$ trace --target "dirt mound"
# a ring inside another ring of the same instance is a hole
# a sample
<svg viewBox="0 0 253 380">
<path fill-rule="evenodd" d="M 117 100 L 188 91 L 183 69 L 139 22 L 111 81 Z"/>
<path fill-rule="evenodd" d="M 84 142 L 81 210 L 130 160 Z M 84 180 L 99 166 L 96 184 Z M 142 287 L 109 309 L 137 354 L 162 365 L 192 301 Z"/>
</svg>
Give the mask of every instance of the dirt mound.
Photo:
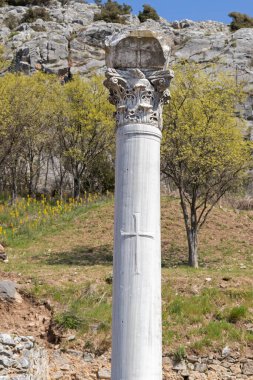
<svg viewBox="0 0 253 380">
<path fill-rule="evenodd" d="M 20 295 L 18 302 L 11 302 L 3 300 L 0 300 L 0 332 L 8 332 L 9 334 L 20 335 L 33 335 L 38 341 L 47 339 L 48 332 L 52 317 L 52 312 L 49 306 L 46 302 L 39 303 L 29 295 L 25 289 L 18 287 L 18 292 Z M 7 276 L 1 273 L 1 279 L 7 279 L 18 283 L 20 279 L 15 278 L 12 274 Z"/>
</svg>

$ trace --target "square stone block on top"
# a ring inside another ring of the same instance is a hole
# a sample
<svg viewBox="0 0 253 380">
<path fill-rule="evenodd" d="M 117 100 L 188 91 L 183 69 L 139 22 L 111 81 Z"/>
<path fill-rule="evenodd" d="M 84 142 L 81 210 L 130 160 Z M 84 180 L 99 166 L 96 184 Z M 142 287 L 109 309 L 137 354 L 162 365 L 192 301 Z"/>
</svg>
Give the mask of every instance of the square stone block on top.
<svg viewBox="0 0 253 380">
<path fill-rule="evenodd" d="M 107 67 L 118 69 L 123 69 L 136 68 L 150 70 L 159 70 L 166 69 L 171 47 L 171 42 L 170 38 L 160 33 L 141 29 L 129 30 L 111 37 L 106 42 L 106 61 Z"/>
</svg>

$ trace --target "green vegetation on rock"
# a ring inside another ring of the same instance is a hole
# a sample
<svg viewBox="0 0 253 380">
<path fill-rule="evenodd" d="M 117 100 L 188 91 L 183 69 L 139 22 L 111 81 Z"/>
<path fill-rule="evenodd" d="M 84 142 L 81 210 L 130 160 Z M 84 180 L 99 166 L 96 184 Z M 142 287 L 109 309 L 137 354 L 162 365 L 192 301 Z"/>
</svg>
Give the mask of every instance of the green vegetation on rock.
<svg viewBox="0 0 253 380">
<path fill-rule="evenodd" d="M 51 18 L 48 11 L 44 8 L 42 7 L 38 7 L 40 8 L 29 8 L 24 15 L 22 19 L 22 23 L 31 23 L 37 20 L 37 19 L 41 19 L 44 21 L 51 21 Z"/>
<path fill-rule="evenodd" d="M 124 24 L 125 22 L 125 16 L 130 14 L 132 10 L 131 6 L 130 6 L 126 4 L 121 5 L 116 1 L 108 0 L 103 4 L 101 3 L 99 4 L 100 8 L 100 13 L 96 14 L 94 17 L 94 21 L 98 21 L 102 20 L 106 22 L 119 23 Z"/>
<path fill-rule="evenodd" d="M 143 7 L 143 11 L 140 11 L 138 17 L 141 23 L 142 23 L 148 20 L 149 19 L 156 20 L 154 21 L 159 21 L 160 19 L 159 15 L 158 15 L 156 10 L 151 6 L 148 4 L 144 4 Z"/>
<path fill-rule="evenodd" d="M 19 24 L 20 23 L 19 19 L 14 15 L 15 14 L 9 13 L 5 19 L 4 22 L 7 27 L 11 30 L 15 29 Z"/>
<path fill-rule="evenodd" d="M 9 65 L 10 62 L 7 60 L 5 55 L 6 55 L 5 49 L 1 44 L 0 46 L 0 73 L 6 70 Z"/>
<path fill-rule="evenodd" d="M 233 18 L 233 20 L 230 25 L 230 27 L 231 31 L 235 31 L 242 28 L 253 28 L 253 19 L 251 16 L 237 12 L 231 12 L 230 14 L 229 12 L 229 17 Z"/>
<path fill-rule="evenodd" d="M 51 0 L 0 0 L 0 6 L 6 5 L 17 6 L 49 6 L 51 2 Z"/>
</svg>

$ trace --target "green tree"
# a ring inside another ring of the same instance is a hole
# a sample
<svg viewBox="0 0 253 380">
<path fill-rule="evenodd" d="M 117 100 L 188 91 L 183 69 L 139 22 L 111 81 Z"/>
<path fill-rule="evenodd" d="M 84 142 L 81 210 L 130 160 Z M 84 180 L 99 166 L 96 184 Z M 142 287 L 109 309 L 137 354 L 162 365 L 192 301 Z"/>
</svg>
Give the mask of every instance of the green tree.
<svg viewBox="0 0 253 380">
<path fill-rule="evenodd" d="M 111 151 L 111 146 L 113 139 L 114 122 L 113 117 L 113 106 L 109 104 L 107 99 L 108 95 L 107 91 L 104 87 L 101 78 L 97 76 L 85 81 L 78 77 L 66 84 L 63 88 L 63 96 L 61 100 L 61 106 L 62 114 L 58 124 L 58 131 L 60 151 L 63 152 L 62 158 L 65 168 L 71 173 L 74 182 L 73 197 L 79 197 L 81 192 L 85 190 L 85 184 L 93 171 L 97 160 L 107 156 Z M 60 97 L 57 101 L 59 105 Z"/>
<path fill-rule="evenodd" d="M 230 27 L 231 31 L 235 31 L 241 28 L 253 28 L 253 18 L 246 14 L 244 14 L 237 12 L 232 12 L 230 13 L 229 14 L 229 18 L 230 16 L 233 20 L 230 25 Z"/>
<path fill-rule="evenodd" d="M 21 119 L 25 125 L 23 132 L 23 142 L 20 156 L 25 164 L 25 169 L 23 178 L 26 191 L 30 196 L 36 194 L 41 171 L 47 158 L 48 152 L 48 146 L 51 142 L 55 131 L 54 122 L 54 115 L 57 110 L 57 102 L 55 89 L 60 86 L 56 77 L 47 75 L 42 73 L 38 73 L 34 75 L 26 78 L 25 85 L 30 94 L 30 100 L 26 107 L 29 118 Z"/>
<path fill-rule="evenodd" d="M 29 77 L 24 75 L 8 74 L 0 78 L 0 171 L 3 168 L 6 175 L 6 180 L 11 191 L 13 200 L 21 190 L 30 194 L 35 194 L 42 164 L 45 154 L 45 150 L 47 142 L 51 137 L 54 124 L 52 117 L 53 113 L 52 106 L 56 101 L 52 87 L 53 83 L 57 83 L 55 79 L 47 75 L 40 73 Z"/>
<path fill-rule="evenodd" d="M 117 1 L 107 0 L 107 2 L 103 4 L 101 2 L 100 7 L 101 11 L 97 14 L 95 14 L 94 19 L 94 21 L 97 21 L 102 20 L 106 22 L 119 23 L 125 23 L 125 19 L 124 16 L 131 13 L 132 9 L 129 5 L 123 3 L 123 5 L 119 4 Z"/>
<path fill-rule="evenodd" d="M 29 76 L 8 73 L 0 78 L 0 188 L 11 193 L 13 201 L 18 194 L 26 194 L 35 195 L 38 190 L 38 184 L 45 189 L 51 189 L 62 196 L 65 190 L 73 190 L 73 194 L 77 197 L 86 190 L 90 192 L 112 190 L 114 182 L 113 171 L 113 159 L 114 155 L 113 146 L 113 107 L 107 101 L 108 94 L 99 76 L 85 81 L 78 77 L 65 85 L 61 85 L 58 77 L 39 73 Z M 50 176 L 50 187 L 48 187 L 48 180 Z M 54 184 L 52 180 L 52 173 L 54 177 Z"/>
<path fill-rule="evenodd" d="M 236 85 L 231 77 L 217 74 L 213 75 L 207 74 L 194 65 L 188 64 L 177 67 L 171 90 L 172 95 L 170 103 L 165 109 L 165 123 L 162 156 L 162 171 L 167 178 L 171 179 L 179 191 L 188 244 L 189 258 L 189 265 L 198 268 L 198 233 L 215 205 L 226 192 L 234 190 L 241 184 L 251 160 L 249 142 L 243 139 L 242 128 L 243 122 L 234 114 L 238 104 L 243 98 L 242 88 Z"/>
<path fill-rule="evenodd" d="M 156 20 L 154 21 L 159 21 L 160 19 L 159 15 L 158 15 L 156 10 L 151 6 L 148 4 L 144 4 L 143 7 L 143 11 L 140 11 L 138 17 L 140 21 L 140 22 L 144 22 L 148 20 L 149 19 Z"/>
</svg>

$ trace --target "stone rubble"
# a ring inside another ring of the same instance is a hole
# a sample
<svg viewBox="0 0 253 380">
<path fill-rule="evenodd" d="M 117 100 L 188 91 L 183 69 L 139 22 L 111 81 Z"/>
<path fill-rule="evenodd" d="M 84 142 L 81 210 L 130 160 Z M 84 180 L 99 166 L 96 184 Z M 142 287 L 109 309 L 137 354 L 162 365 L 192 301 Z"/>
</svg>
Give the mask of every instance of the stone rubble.
<svg viewBox="0 0 253 380">
<path fill-rule="evenodd" d="M 48 380 L 48 358 L 47 351 L 43 348 L 39 347 L 32 336 L 12 336 L 5 333 L 0 333 L 0 380 Z"/>
<path fill-rule="evenodd" d="M 99 380 L 110 380 L 110 363 L 111 351 L 107 352 L 97 357 L 93 354 L 89 352 L 85 352 L 72 349 L 62 349 L 52 346 L 46 349 L 38 345 L 33 336 L 18 336 L 2 333 L 0 336 L 0 380 Z M 163 380 L 253 380 L 253 352 L 242 355 L 238 352 L 233 350 L 226 346 L 226 356 L 222 353 L 211 353 L 205 356 L 199 357 L 195 355 L 189 355 L 179 363 L 175 363 L 172 357 L 168 355 L 163 357 Z"/>
<path fill-rule="evenodd" d="M 184 365 L 178 370 L 178 362 L 176 367 L 172 359 L 168 357 L 163 357 L 164 369 L 164 380 L 174 379 L 179 380 L 187 379 L 188 380 L 242 380 L 244 379 L 253 380 L 253 372 L 252 368 L 253 362 L 252 358 L 244 357 L 240 357 L 239 353 L 228 352 L 229 348 L 225 346 L 226 350 L 226 356 L 218 354 L 210 354 L 204 357 L 189 356 L 183 361 Z M 174 376 L 170 372 L 174 370 Z"/>
<path fill-rule="evenodd" d="M 253 360 L 249 358 L 242 358 L 239 354 L 235 353 L 225 358 L 221 355 L 215 354 L 210 354 L 205 357 L 190 356 L 180 363 L 175 363 L 171 357 L 167 356 L 163 357 L 163 380 L 253 380 Z M 76 356 L 72 349 L 64 353 L 57 349 L 53 354 L 50 359 L 51 378 L 69 380 L 74 379 L 97 380 L 97 379 L 106 380 L 110 380 L 110 352 L 98 357 L 94 357 L 88 362 L 84 360 L 87 354 Z M 60 368 L 64 363 L 69 363 L 69 371 L 64 371 Z"/>
</svg>

